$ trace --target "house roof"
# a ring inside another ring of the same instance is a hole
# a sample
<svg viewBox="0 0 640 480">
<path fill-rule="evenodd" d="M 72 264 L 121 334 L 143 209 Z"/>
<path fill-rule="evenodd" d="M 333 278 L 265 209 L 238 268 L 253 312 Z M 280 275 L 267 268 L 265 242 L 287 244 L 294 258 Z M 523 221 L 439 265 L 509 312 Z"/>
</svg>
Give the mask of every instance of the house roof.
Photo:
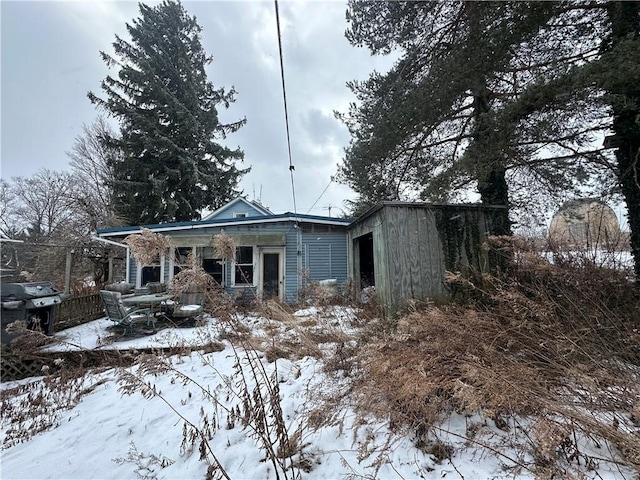
<svg viewBox="0 0 640 480">
<path fill-rule="evenodd" d="M 203 220 L 208 220 L 213 219 L 218 216 L 225 211 L 235 206 L 239 203 L 244 203 L 257 211 L 263 215 L 274 215 L 269 209 L 257 202 L 248 200 L 243 197 L 236 197 L 236 198 L 214 211 L 203 218 Z"/>
<path fill-rule="evenodd" d="M 176 222 L 146 225 L 122 227 L 115 227 L 99 229 L 96 233 L 100 237 L 114 237 L 132 234 L 140 233 L 142 228 L 146 228 L 155 232 L 173 232 L 194 230 L 212 227 L 222 227 L 243 225 L 286 222 L 313 223 L 320 224 L 342 226 L 347 226 L 353 221 L 349 219 L 290 213 L 292 212 L 288 212 L 283 214 L 273 214 L 261 216 L 227 219 L 207 219 L 198 221 Z"/>
</svg>

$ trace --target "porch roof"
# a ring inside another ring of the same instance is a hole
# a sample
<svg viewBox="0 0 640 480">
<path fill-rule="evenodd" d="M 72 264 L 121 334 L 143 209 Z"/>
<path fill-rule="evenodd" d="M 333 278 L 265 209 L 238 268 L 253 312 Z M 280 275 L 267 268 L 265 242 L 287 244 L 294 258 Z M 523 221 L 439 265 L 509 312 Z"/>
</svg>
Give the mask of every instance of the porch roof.
<svg viewBox="0 0 640 480">
<path fill-rule="evenodd" d="M 347 226 L 353 221 L 351 219 L 317 216 L 313 215 L 297 214 L 289 212 L 282 214 L 229 219 L 215 219 L 195 221 L 163 223 L 137 226 L 113 227 L 98 229 L 96 233 L 99 237 L 117 237 L 125 235 L 140 233 L 142 228 L 146 228 L 155 232 L 165 233 L 172 232 L 181 232 L 212 227 L 222 227 L 284 222 L 305 223 L 309 223 L 340 226 Z"/>
</svg>

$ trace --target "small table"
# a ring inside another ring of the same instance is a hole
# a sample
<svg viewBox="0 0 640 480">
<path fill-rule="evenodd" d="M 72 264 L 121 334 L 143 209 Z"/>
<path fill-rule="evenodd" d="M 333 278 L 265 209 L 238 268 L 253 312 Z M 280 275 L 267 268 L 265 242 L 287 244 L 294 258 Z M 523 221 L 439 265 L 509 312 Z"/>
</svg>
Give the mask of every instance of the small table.
<svg viewBox="0 0 640 480">
<path fill-rule="evenodd" d="M 149 308 L 153 314 L 162 313 L 162 307 L 167 301 L 172 300 L 174 296 L 170 294 L 147 294 L 143 295 L 139 295 L 123 298 L 122 299 L 123 304 L 127 306 L 135 306 L 141 308 Z"/>
</svg>

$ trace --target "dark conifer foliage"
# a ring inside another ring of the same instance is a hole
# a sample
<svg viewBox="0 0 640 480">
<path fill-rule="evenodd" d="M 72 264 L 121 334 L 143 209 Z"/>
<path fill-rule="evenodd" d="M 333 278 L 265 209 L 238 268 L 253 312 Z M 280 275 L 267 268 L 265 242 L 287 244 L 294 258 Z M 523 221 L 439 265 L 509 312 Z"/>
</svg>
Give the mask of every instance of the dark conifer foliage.
<svg viewBox="0 0 640 480">
<path fill-rule="evenodd" d="M 360 195 L 353 206 L 360 210 L 379 200 L 394 199 L 408 200 L 455 201 L 462 190 L 476 189 L 485 204 L 503 204 L 517 209 L 520 215 L 545 212 L 576 196 L 608 195 L 626 201 L 636 271 L 640 279 L 640 212 L 639 159 L 640 11 L 639 2 L 582 1 L 522 2 L 373 2 L 350 0 L 347 12 L 349 27 L 345 35 L 354 45 L 368 47 L 373 54 L 399 52 L 399 59 L 387 74 L 373 72 L 367 81 L 349 83 L 358 100 L 346 113 L 336 114 L 348 127 L 352 137 L 340 171 L 340 178 Z M 611 142 L 603 144 L 603 137 L 610 136 Z"/>
<path fill-rule="evenodd" d="M 631 240 L 631 250 L 635 263 L 635 272 L 638 285 L 640 285 L 640 2 L 609 2 L 608 7 L 608 14 L 611 24 L 611 34 L 602 71 L 602 84 L 607 90 L 613 116 L 612 128 L 614 135 L 614 143 L 617 147 L 615 152 L 617 164 L 616 171 L 621 190 L 627 206 Z"/>
<path fill-rule="evenodd" d="M 518 92 L 505 76 L 496 73 L 508 71 L 515 48 L 536 36 L 540 23 L 544 23 L 553 13 L 553 5 L 545 2 L 369 2 L 351 1 L 347 17 L 351 23 L 346 35 L 353 44 L 370 47 L 372 53 L 383 53 L 393 48 L 401 49 L 401 58 L 387 75 L 374 73 L 368 81 L 349 84 L 361 103 L 352 107 L 348 115 L 341 116 L 351 131 L 353 139 L 347 151 L 341 177 L 360 194 L 359 202 L 367 204 L 383 199 L 406 199 L 407 194 L 424 199 L 447 201 L 455 197 L 455 189 L 474 182 L 484 204 L 510 205 L 506 177 L 508 165 L 504 142 L 496 143 L 493 137 L 495 110 Z M 505 218 L 499 231 L 509 233 L 509 221 Z M 378 164 L 385 175 L 378 175 Z"/>
<path fill-rule="evenodd" d="M 207 78 L 206 68 L 212 61 L 201 45 L 201 28 L 194 17 L 190 17 L 179 2 L 166 0 L 154 8 L 140 3 L 140 16 L 127 25 L 130 41 L 117 37 L 113 45 L 115 56 L 101 51 L 102 58 L 108 66 L 118 69 L 117 76 L 106 76 L 101 85 L 106 96 L 101 98 L 89 91 L 89 99 L 120 122 L 121 137 L 113 140 L 123 151 L 122 159 L 113 165 L 115 179 L 113 185 L 114 205 L 119 214 L 130 224 L 142 224 L 199 219 L 203 208 L 216 209 L 238 194 L 237 186 L 240 178 L 249 169 L 239 169 L 235 164 L 245 156 L 240 149 L 230 149 L 220 143 L 227 135 L 239 129 L 246 120 L 223 125 L 219 120 L 217 108 L 221 105 L 227 109 L 234 100 L 235 90 L 216 89 Z"/>
</svg>

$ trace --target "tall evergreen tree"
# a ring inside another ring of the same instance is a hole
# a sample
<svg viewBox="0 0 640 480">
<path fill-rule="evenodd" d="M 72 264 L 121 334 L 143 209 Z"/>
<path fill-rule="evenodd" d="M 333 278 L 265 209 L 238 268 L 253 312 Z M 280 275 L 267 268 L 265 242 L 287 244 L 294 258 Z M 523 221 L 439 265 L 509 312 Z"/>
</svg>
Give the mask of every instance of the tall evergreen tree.
<svg viewBox="0 0 640 480">
<path fill-rule="evenodd" d="M 588 144 L 586 150 L 575 149 L 565 156 L 580 161 L 585 170 L 597 171 L 606 175 L 605 183 L 598 177 L 603 186 L 619 194 L 626 205 L 632 255 L 634 259 L 636 279 L 640 280 L 640 169 L 640 3 L 615 1 L 587 3 L 576 1 L 556 2 L 556 15 L 541 30 L 539 44 L 542 49 L 538 54 L 549 60 L 543 65 L 560 64 L 564 68 L 527 70 L 528 75 L 533 79 L 517 98 L 507 104 L 496 115 L 492 138 L 496 143 L 504 131 L 517 130 L 521 133 L 531 130 L 520 126 L 528 124 L 536 127 L 537 142 L 564 147 L 566 141 L 580 138 L 580 131 L 588 134 L 580 139 Z M 574 44 L 586 49 L 588 54 L 577 55 L 566 48 L 544 45 L 543 41 L 550 32 L 566 44 Z M 533 159 L 552 172 L 550 178 L 556 178 L 562 174 L 557 165 L 544 159 Z M 612 133 L 602 146 L 602 136 Z M 569 61 L 559 62 L 563 55 Z M 577 179 L 584 183 L 585 176 Z M 598 136 L 588 135 L 597 132 Z"/>
<path fill-rule="evenodd" d="M 611 25 L 611 33 L 609 41 L 605 43 L 607 49 L 604 55 L 601 86 L 606 89 L 613 116 L 612 129 L 615 135 L 616 151 L 616 171 L 621 190 L 627 206 L 627 213 L 630 230 L 631 253 L 634 259 L 637 284 L 640 285 L 640 2 L 609 2 L 607 6 L 608 14 Z"/>
<path fill-rule="evenodd" d="M 115 210 L 130 224 L 142 224 L 199 219 L 203 208 L 216 209 L 238 194 L 237 186 L 240 178 L 249 169 L 239 169 L 235 164 L 245 156 L 239 148 L 234 150 L 218 143 L 229 134 L 237 130 L 245 123 L 245 119 L 229 124 L 221 124 L 216 107 L 223 105 L 226 109 L 234 101 L 235 91 L 225 92 L 224 88 L 216 89 L 207 78 L 206 67 L 213 59 L 204 52 L 200 36 L 201 28 L 194 17 L 190 17 L 178 1 L 165 0 L 155 7 L 139 4 L 140 16 L 126 26 L 132 41 L 128 42 L 117 36 L 113 45 L 115 57 L 101 51 L 101 57 L 109 67 L 119 68 L 117 77 L 107 76 L 100 85 L 107 96 L 103 99 L 89 91 L 90 101 L 120 121 L 120 137 L 111 139 L 114 144 L 122 149 L 123 156 L 113 164 L 114 182 L 112 186 Z"/>
<path fill-rule="evenodd" d="M 366 2 L 351 0 L 348 12 L 350 27 L 346 34 L 353 44 L 368 46 L 373 53 L 383 53 L 395 47 L 400 49 L 402 57 L 387 75 L 374 73 L 368 81 L 350 84 L 360 102 L 343 116 L 352 134 L 341 172 L 342 178 L 360 194 L 359 201 L 365 203 L 398 196 L 401 190 L 428 200 L 451 200 L 461 187 L 476 186 L 484 203 L 509 205 L 517 197 L 509 186 L 519 182 L 556 192 L 577 186 L 590 170 L 603 171 L 600 167 L 585 167 L 580 155 L 598 155 L 589 150 L 588 142 L 594 126 L 584 121 L 581 129 L 569 129 L 568 114 L 532 117 L 525 111 L 507 121 L 499 116 L 506 106 L 521 98 L 527 88 L 545 74 L 564 71 L 571 62 L 585 61 L 594 49 L 593 43 L 563 30 L 552 22 L 561 14 L 569 15 L 573 7 L 554 2 Z M 537 154 L 544 148 L 549 155 L 549 131 L 554 139 L 563 139 L 552 154 L 543 159 Z M 509 226 L 505 222 L 501 231 L 506 232 Z"/>
<path fill-rule="evenodd" d="M 351 85 L 360 102 L 342 116 L 352 135 L 341 172 L 342 178 L 357 191 L 362 203 L 398 196 L 404 190 L 427 199 L 446 199 L 460 187 L 475 184 L 485 203 L 504 198 L 506 188 L 511 205 L 515 197 L 535 205 L 530 199 L 537 192 L 545 192 L 559 200 L 570 188 L 579 195 L 589 188 L 620 193 L 627 207 L 636 276 L 640 279 L 640 190 L 638 160 L 640 156 L 640 2 L 566 0 L 551 2 L 374 2 L 350 0 L 348 14 L 351 24 L 347 36 L 353 44 L 368 46 L 373 53 L 387 52 L 396 46 L 403 56 L 386 76 L 374 73 L 368 81 Z M 602 145 L 602 137 L 611 133 L 609 145 Z"/>
</svg>

